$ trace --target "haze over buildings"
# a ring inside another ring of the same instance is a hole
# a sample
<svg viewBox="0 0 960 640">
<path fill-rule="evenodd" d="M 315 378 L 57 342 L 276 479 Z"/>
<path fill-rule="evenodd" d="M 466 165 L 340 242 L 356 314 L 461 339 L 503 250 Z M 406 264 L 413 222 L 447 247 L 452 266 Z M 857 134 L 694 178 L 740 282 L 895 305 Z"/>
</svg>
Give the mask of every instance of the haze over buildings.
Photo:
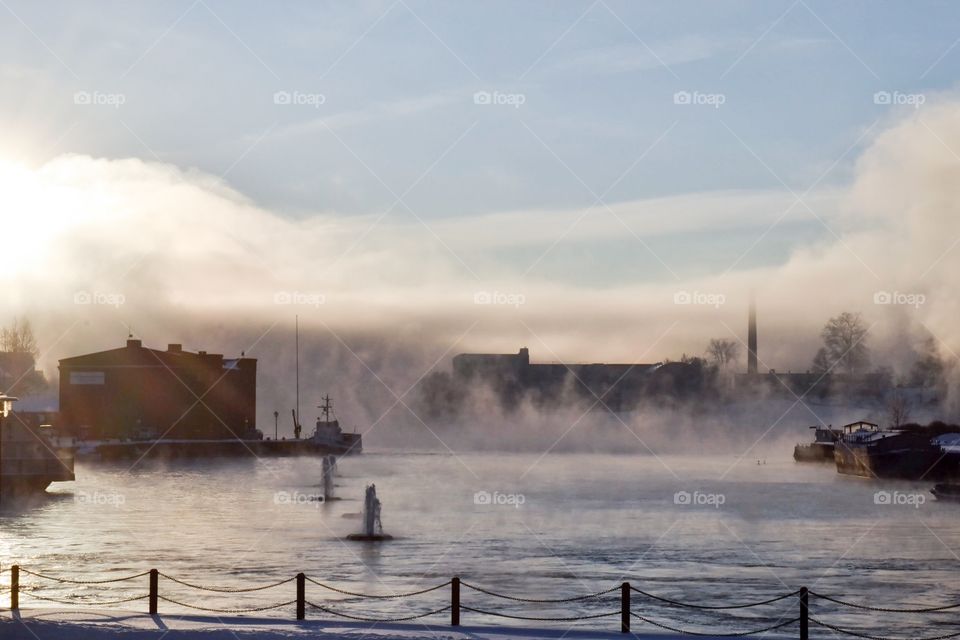
<svg viewBox="0 0 960 640">
<path fill-rule="evenodd" d="M 1 93 L 0 210 L 18 239 L 4 247 L 2 309 L 32 318 L 43 348 L 38 363 L 51 380 L 61 357 L 111 348 L 131 331 L 146 343 L 249 352 L 266 375 L 258 422 L 291 404 L 293 315 L 299 315 L 315 393 L 332 390 L 359 410 L 358 380 L 373 404 L 394 402 L 377 377 L 399 395 L 440 360 L 461 352 L 510 353 L 525 344 L 546 361 L 652 363 L 701 353 L 713 336 L 747 343 L 742 315 L 752 291 L 762 303 L 762 345 L 756 369 L 801 372 L 810 368 L 824 320 L 844 310 L 861 312 L 869 325 L 874 364 L 906 373 L 931 335 L 942 356 L 960 351 L 955 323 L 960 224 L 955 166 L 960 137 L 950 21 L 896 5 L 752 3 L 735 15 L 708 2 L 674 7 L 670 17 L 634 3 L 559 4 L 546 13 L 534 7 L 439 7 L 426 3 L 364 4 L 335 8 L 328 20 L 285 20 L 225 3 L 180 3 L 98 10 L 60 5 L 62 21 L 50 22 L 38 6 L 14 2 L 9 6 L 21 19 L 0 24 Z M 866 12 L 899 47 L 866 35 L 860 25 Z"/>
</svg>

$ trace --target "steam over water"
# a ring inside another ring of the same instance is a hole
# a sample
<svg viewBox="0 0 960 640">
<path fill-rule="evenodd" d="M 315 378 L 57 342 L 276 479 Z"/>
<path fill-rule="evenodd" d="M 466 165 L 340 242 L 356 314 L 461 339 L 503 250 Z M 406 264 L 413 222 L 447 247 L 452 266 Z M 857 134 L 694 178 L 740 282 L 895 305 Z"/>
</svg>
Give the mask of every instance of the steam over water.
<svg viewBox="0 0 960 640">
<path fill-rule="evenodd" d="M 355 591 L 393 594 L 442 583 L 454 575 L 494 591 L 536 598 L 556 598 L 604 590 L 626 580 L 649 592 L 686 601 L 723 604 L 762 600 L 803 586 L 848 600 L 883 606 L 960 601 L 956 550 L 960 548 L 960 506 L 933 502 L 926 485 L 879 483 L 839 476 L 828 466 L 794 464 L 786 449 L 762 464 L 729 456 L 548 455 L 504 454 L 369 454 L 339 460 L 336 492 L 343 500 L 322 504 L 308 500 L 322 491 L 322 459 L 182 463 L 162 468 L 79 467 L 75 484 L 53 485 L 50 497 L 34 507 L 4 508 L 0 515 L 0 562 L 6 567 L 15 562 L 40 573 L 81 579 L 119 577 L 154 568 L 192 583 L 223 587 L 255 586 L 288 578 L 300 571 L 317 580 Z M 664 607 L 634 594 L 634 609 L 651 618 L 693 629 L 725 621 L 729 630 L 757 628 L 797 616 L 795 599 L 760 608 L 732 612 L 747 619 Z M 448 588 L 412 600 L 360 602 L 308 584 L 308 600 L 361 616 L 407 615 L 448 605 Z M 924 635 L 951 615 L 842 614 L 815 600 L 812 614 L 838 625 Z M 236 597 L 195 591 L 160 578 L 160 593 L 175 600 L 207 607 L 254 607 L 294 599 L 294 584 Z M 463 604 L 481 609 L 558 616 L 618 610 L 619 593 L 600 600 L 552 606 L 518 606 L 464 589 Z M 44 586 L 43 595 L 65 599 L 111 600 L 146 593 L 147 578 L 106 586 L 57 587 L 23 575 L 23 584 Z M 360 514 L 365 485 L 373 482 L 383 503 L 383 530 L 397 539 L 381 545 L 346 542 L 343 536 L 361 529 Z M 596 628 L 618 628 L 616 617 L 584 623 Z M 464 622 L 495 622 L 473 612 L 464 612 Z M 189 612 L 161 601 L 161 614 Z M 21 606 L 45 606 L 24 594 Z M 145 600 L 123 606 L 145 611 Z M 291 608 L 266 615 L 293 616 Z"/>
</svg>

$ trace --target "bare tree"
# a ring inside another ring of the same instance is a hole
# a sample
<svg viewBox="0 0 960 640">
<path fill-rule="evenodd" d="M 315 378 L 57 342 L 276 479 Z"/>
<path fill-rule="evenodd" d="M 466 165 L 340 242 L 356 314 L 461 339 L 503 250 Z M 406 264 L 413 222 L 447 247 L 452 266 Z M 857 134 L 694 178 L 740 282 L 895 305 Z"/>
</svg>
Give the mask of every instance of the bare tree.
<svg viewBox="0 0 960 640">
<path fill-rule="evenodd" d="M 844 312 L 839 315 L 829 319 L 821 333 L 824 344 L 818 351 L 813 362 L 813 370 L 820 373 L 836 371 L 852 374 L 862 373 L 869 365 L 870 355 L 866 342 L 869 332 L 859 313 Z"/>
<path fill-rule="evenodd" d="M 15 318 L 9 327 L 0 328 L 0 392 L 16 395 L 25 395 L 43 390 L 47 384 L 42 372 L 35 369 L 39 351 L 29 320 Z"/>
<path fill-rule="evenodd" d="M 0 330 L 0 351 L 14 353 L 27 353 L 36 358 L 39 353 L 36 340 L 29 320 L 14 318 L 11 325 Z"/>
<path fill-rule="evenodd" d="M 740 344 L 732 340 L 720 338 L 710 339 L 706 353 L 715 364 L 722 369 L 726 369 L 727 366 L 736 361 L 739 356 L 740 350 Z"/>
<path fill-rule="evenodd" d="M 888 408 L 890 421 L 892 427 L 897 428 L 909 422 L 911 414 L 911 405 L 909 400 L 905 394 L 897 387 L 891 397 Z"/>
</svg>

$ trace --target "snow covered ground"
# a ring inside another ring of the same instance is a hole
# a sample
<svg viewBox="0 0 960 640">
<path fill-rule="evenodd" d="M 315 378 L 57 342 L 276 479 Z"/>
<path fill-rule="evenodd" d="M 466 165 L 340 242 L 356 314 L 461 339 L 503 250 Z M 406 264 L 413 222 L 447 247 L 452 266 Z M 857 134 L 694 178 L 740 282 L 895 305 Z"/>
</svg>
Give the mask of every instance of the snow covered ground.
<svg viewBox="0 0 960 640">
<path fill-rule="evenodd" d="M 551 629 L 469 626 L 457 627 L 408 623 L 358 623 L 321 620 L 309 620 L 299 623 L 275 619 L 250 617 L 172 616 L 155 616 L 127 612 L 105 611 L 83 612 L 47 609 L 24 609 L 15 614 L 8 611 L 0 612 L 0 637 L 4 640 L 148 640 L 274 640 L 306 639 L 329 640 L 408 640 L 419 638 L 434 640 L 578 640 L 593 639 L 597 640 L 630 638 L 660 640 L 679 637 L 665 634 L 641 633 L 625 635 L 616 632 L 584 629 L 571 630 L 560 624 Z M 771 640 L 774 636 L 763 635 L 766 640 Z M 790 636 L 775 636 L 782 639 Z"/>
</svg>

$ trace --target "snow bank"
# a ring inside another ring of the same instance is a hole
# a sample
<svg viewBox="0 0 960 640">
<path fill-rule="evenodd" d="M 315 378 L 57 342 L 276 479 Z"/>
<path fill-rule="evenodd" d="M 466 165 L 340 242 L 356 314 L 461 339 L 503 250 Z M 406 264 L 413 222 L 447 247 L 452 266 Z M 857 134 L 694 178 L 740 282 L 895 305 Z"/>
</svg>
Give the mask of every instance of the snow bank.
<svg viewBox="0 0 960 640">
<path fill-rule="evenodd" d="M 359 623 L 322 620 L 309 620 L 299 623 L 275 619 L 248 617 L 219 617 L 188 615 L 177 616 L 173 615 L 153 616 L 127 612 L 107 611 L 32 610 L 20 610 L 16 615 L 8 611 L 0 613 L 0 637 L 4 640 L 175 640 L 314 640 L 409 640 L 417 638 L 436 640 L 557 640 L 565 639 L 620 640 L 627 638 L 662 640 L 679 636 L 655 633 L 636 633 L 627 636 L 614 631 L 570 629 L 561 623 L 550 629 L 467 626 L 457 627 L 408 623 Z M 620 620 L 610 620 L 609 624 L 618 625 Z"/>
</svg>

